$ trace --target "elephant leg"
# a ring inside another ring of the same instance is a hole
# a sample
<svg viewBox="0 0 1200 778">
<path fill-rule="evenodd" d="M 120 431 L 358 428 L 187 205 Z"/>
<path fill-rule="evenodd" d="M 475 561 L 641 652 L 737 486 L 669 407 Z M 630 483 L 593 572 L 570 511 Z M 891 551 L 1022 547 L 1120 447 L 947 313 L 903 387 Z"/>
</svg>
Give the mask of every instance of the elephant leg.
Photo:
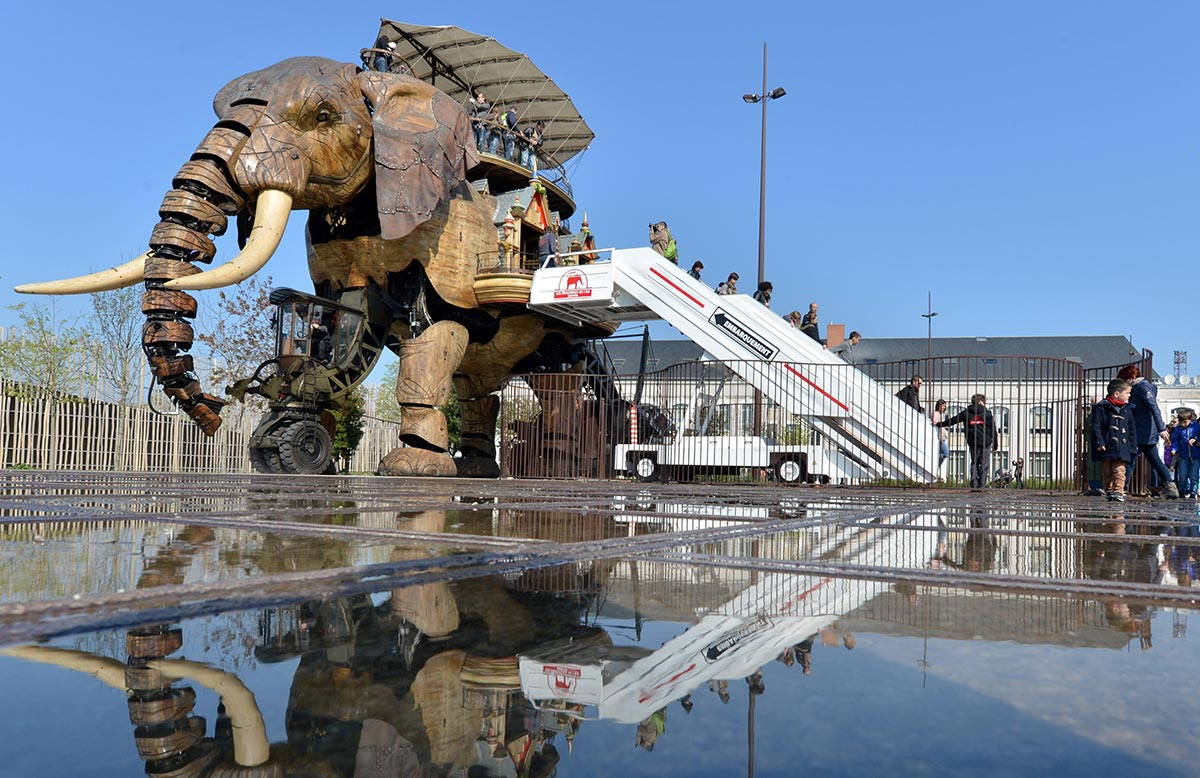
<svg viewBox="0 0 1200 778">
<path fill-rule="evenodd" d="M 459 404 L 461 414 L 462 456 L 455 460 L 459 476 L 468 477 L 498 478 L 501 473 L 496 458 L 495 435 L 500 403 L 500 397 L 491 393 L 483 396 L 467 400 L 460 399 Z M 456 389 L 466 382 L 461 382 L 456 378 Z M 460 398 L 465 394 L 460 391 Z"/>
<path fill-rule="evenodd" d="M 432 325 L 419 336 L 404 343 L 400 352 L 396 399 L 401 409 L 400 440 L 404 445 L 390 451 L 379 465 L 379 474 L 386 475 L 452 476 L 457 474 L 454 460 L 448 453 L 449 438 L 446 419 L 440 408 L 448 401 L 452 387 L 452 376 L 460 364 L 468 342 L 468 331 L 457 322 L 441 321 Z"/>
</svg>

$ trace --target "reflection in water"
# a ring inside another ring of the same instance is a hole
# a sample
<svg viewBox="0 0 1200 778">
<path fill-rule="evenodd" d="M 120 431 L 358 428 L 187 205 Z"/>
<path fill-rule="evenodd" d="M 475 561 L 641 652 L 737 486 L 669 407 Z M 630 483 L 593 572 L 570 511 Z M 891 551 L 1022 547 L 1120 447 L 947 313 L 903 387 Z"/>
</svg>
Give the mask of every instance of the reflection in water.
<svg viewBox="0 0 1200 778">
<path fill-rule="evenodd" d="M 1086 599 L 1061 595 L 973 591 L 956 577 L 1037 576 L 1189 587 L 1195 575 L 1195 524 L 1163 526 L 1114 514 L 1084 525 L 1062 516 L 1020 518 L 970 504 L 956 509 L 908 513 L 860 522 L 807 526 L 753 539 L 733 538 L 686 548 L 710 557 L 808 560 L 897 573 L 864 579 L 682 564 L 669 555 L 584 560 L 489 578 L 432 582 L 366 594 L 335 596 L 266 609 L 228 623 L 240 626 L 258 664 L 292 667 L 281 738 L 272 743 L 254 689 L 252 665 L 234 672 L 181 658 L 187 630 L 200 629 L 198 622 L 151 624 L 127 631 L 121 657 L 41 645 L 5 649 L 9 658 L 66 666 L 113 686 L 113 709 L 126 705 L 137 755 L 154 775 L 551 776 L 599 718 L 621 723 L 624 748 L 657 757 L 704 715 L 736 708 L 730 700 L 749 700 L 752 749 L 755 701 L 782 694 L 776 671 L 793 674 L 813 689 L 872 649 L 854 649 L 881 635 L 962 641 L 990 640 L 1092 648 L 1153 647 L 1151 625 L 1156 609 L 1144 596 Z M 737 524 L 742 518 L 666 504 L 613 514 L 428 510 L 393 514 L 397 524 L 412 532 L 489 531 L 495 535 L 571 543 L 639 536 L 669 523 L 675 531 Z M 210 530 L 188 528 L 176 534 L 140 570 L 137 587 L 163 586 L 183 581 L 213 538 Z M 277 539 L 261 546 L 266 556 L 256 570 L 303 565 L 304 546 Z M 389 561 L 435 559 L 447 551 L 424 545 L 385 547 Z M 787 508 L 797 518 L 815 517 L 828 508 L 815 500 Z M 197 710 L 197 688 L 213 690 L 221 702 L 214 710 Z M 647 622 L 673 623 L 674 629 L 643 640 Z M 1044 534 L 1010 532 L 1022 521 Z M 1175 619 L 1177 638 L 1186 635 L 1186 615 Z M 955 585 L 940 585 L 930 573 L 954 576 Z M 902 571 L 921 571 L 925 576 L 905 580 Z"/>
</svg>

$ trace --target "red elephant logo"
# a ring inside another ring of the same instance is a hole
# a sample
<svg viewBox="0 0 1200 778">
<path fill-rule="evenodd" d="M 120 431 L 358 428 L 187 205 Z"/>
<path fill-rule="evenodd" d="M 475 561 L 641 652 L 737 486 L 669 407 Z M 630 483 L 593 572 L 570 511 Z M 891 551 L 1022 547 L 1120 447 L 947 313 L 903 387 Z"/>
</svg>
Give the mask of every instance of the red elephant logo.
<svg viewBox="0 0 1200 778">
<path fill-rule="evenodd" d="M 586 274 L 579 270 L 573 269 L 564 274 L 559 283 L 559 287 L 554 294 L 555 300 L 568 299 L 574 299 L 591 297 L 593 293 Z"/>
</svg>

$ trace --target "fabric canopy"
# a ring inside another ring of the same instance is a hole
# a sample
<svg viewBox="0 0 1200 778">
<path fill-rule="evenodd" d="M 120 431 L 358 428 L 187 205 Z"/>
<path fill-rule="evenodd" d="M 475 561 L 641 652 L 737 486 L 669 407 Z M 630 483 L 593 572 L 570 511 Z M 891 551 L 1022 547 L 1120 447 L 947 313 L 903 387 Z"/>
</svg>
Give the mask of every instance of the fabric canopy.
<svg viewBox="0 0 1200 778">
<path fill-rule="evenodd" d="M 420 26 L 382 19 L 380 35 L 396 43 L 395 53 L 405 59 L 416 77 L 433 84 L 465 105 L 474 90 L 483 90 L 492 104 L 516 107 L 521 128 L 540 120 L 544 122 L 543 150 L 562 164 L 588 147 L 595 136 L 568 96 L 524 54 L 508 48 L 491 38 L 453 26 Z"/>
</svg>

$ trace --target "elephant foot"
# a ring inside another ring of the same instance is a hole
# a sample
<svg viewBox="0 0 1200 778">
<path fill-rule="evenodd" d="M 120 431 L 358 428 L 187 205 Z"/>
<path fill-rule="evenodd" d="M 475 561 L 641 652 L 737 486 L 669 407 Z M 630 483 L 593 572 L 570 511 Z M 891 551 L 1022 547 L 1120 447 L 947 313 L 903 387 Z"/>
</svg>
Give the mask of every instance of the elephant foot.
<svg viewBox="0 0 1200 778">
<path fill-rule="evenodd" d="M 402 476 L 453 477 L 458 474 L 454 458 L 445 453 L 410 447 L 397 447 L 387 454 L 378 467 L 379 475 Z"/>
<path fill-rule="evenodd" d="M 457 473 L 459 477 L 480 478 L 500 478 L 500 466 L 494 459 L 486 457 L 461 457 L 454 460 L 457 467 Z"/>
</svg>

